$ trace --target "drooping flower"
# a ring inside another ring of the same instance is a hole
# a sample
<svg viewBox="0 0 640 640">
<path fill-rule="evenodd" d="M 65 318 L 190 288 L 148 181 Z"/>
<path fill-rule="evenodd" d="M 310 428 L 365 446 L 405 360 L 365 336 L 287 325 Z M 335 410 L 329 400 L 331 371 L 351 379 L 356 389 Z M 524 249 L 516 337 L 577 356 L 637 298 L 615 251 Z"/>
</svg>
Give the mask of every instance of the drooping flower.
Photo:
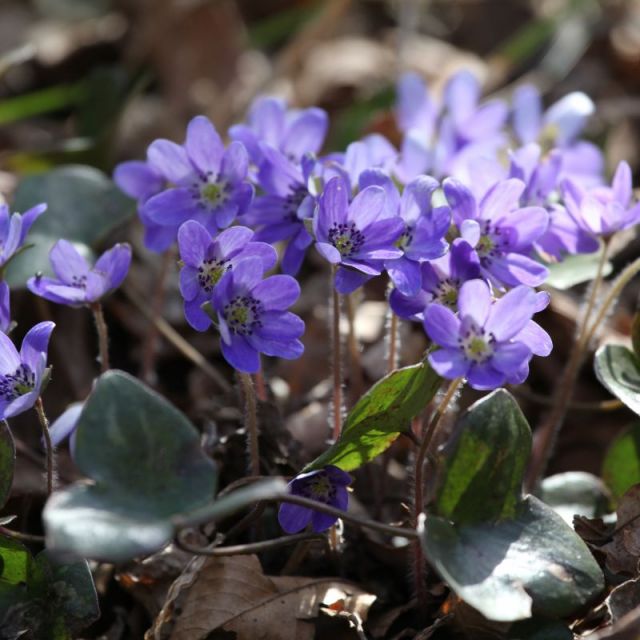
<svg viewBox="0 0 640 640">
<path fill-rule="evenodd" d="M 481 390 L 497 388 L 505 383 L 519 383 L 523 381 L 523 374 L 534 352 L 544 353 L 547 345 L 539 343 L 534 333 L 529 331 L 524 338 L 520 335 L 525 328 L 531 329 L 529 323 L 540 305 L 540 300 L 533 289 L 523 285 L 516 287 L 494 302 L 489 287 L 483 280 L 471 280 L 461 286 L 458 299 L 458 315 L 445 306 L 435 303 L 428 306 L 424 314 L 424 327 L 431 340 L 441 348 L 429 354 L 429 361 L 436 372 L 449 380 L 464 376 L 473 388 Z"/>
<path fill-rule="evenodd" d="M 530 257 L 534 243 L 546 232 L 549 224 L 549 213 L 542 207 L 519 207 L 519 200 L 526 185 L 518 179 L 503 180 L 495 184 L 478 203 L 472 193 L 460 182 L 451 178 L 444 181 L 443 188 L 461 235 L 478 253 L 483 274 L 498 286 L 515 286 L 522 283 L 531 286 L 540 285 L 548 275 L 546 267 Z"/>
<path fill-rule="evenodd" d="M 302 496 L 334 507 L 346 511 L 348 504 L 348 492 L 347 487 L 353 482 L 351 476 L 337 467 L 330 465 L 322 469 L 300 474 L 289 483 L 288 488 L 292 495 Z M 337 517 L 314 510 L 310 508 L 284 502 L 280 506 L 278 517 L 279 522 L 284 531 L 291 534 L 301 531 L 310 524 L 313 532 L 321 532 L 327 530 L 337 521 Z"/>
<path fill-rule="evenodd" d="M 46 367 L 48 346 L 50 335 L 55 325 L 51 322 L 41 322 L 30 329 L 23 340 L 19 353 L 10 338 L 0 331 L 0 419 L 6 419 L 17 415 L 31 408 L 39 397 Z"/>
<path fill-rule="evenodd" d="M 325 187 L 319 202 L 319 207 L 314 220 L 314 228 L 316 236 L 316 247 L 323 257 L 338 268 L 335 285 L 339 293 L 349 293 L 354 290 L 370 277 L 380 274 L 384 267 L 384 260 L 402 257 L 403 253 L 395 244 L 403 232 L 405 225 L 399 216 L 385 218 L 385 190 L 378 186 L 370 186 L 360 191 L 349 205 L 347 189 L 343 180 L 337 177 L 331 179 Z"/>
<path fill-rule="evenodd" d="M 4 267 L 19 250 L 24 246 L 28 232 L 33 224 L 41 214 L 45 212 L 47 208 L 47 204 L 41 203 L 31 208 L 22 214 L 18 213 L 11 214 L 9 208 L 6 204 L 0 204 L 0 268 Z"/>
<path fill-rule="evenodd" d="M 193 328 L 199 331 L 205 331 L 211 324 L 211 319 L 202 308 L 202 304 L 210 300 L 214 288 L 226 272 L 232 270 L 235 264 L 241 259 L 252 256 L 260 258 L 263 266 L 263 273 L 274 267 L 277 260 L 277 254 L 274 248 L 265 243 L 252 241 L 255 233 L 246 227 L 236 226 L 219 233 L 214 239 L 202 225 L 192 220 L 184 223 L 178 231 L 178 244 L 181 258 L 184 264 L 180 273 L 180 290 L 184 300 L 184 310 L 186 319 Z"/>
<path fill-rule="evenodd" d="M 405 296 L 397 289 L 392 290 L 389 299 L 390 306 L 395 314 L 404 319 L 409 319 L 422 322 L 424 317 L 424 312 L 428 305 L 434 302 L 441 304 L 453 310 L 457 309 L 459 290 L 463 283 L 469 280 L 481 278 L 481 274 L 479 258 L 473 248 L 464 239 L 458 238 L 452 243 L 450 251 L 444 256 L 436 260 L 421 263 L 421 290 L 414 296 Z"/>
<path fill-rule="evenodd" d="M 234 125 L 229 130 L 230 139 L 242 142 L 246 148 L 253 163 L 260 168 L 264 157 L 264 147 L 269 147 L 278 151 L 291 161 L 299 164 L 306 154 L 315 154 L 320 151 L 328 129 L 328 117 L 325 111 L 316 107 L 300 110 L 288 109 L 284 100 L 272 97 L 259 97 L 254 101 L 249 112 L 247 124 Z"/>
<path fill-rule="evenodd" d="M 198 221 L 212 233 L 229 226 L 236 217 L 246 212 L 253 196 L 253 188 L 247 180 L 248 168 L 248 156 L 245 147 L 239 142 L 233 142 L 226 150 L 221 139 L 211 122 L 205 116 L 197 116 L 189 123 L 184 146 L 165 140 L 155 140 L 148 149 L 148 157 L 153 166 L 174 186 L 148 199 L 141 209 L 142 217 L 156 225 L 170 229 L 176 234 L 179 226 L 190 218 Z"/>
<path fill-rule="evenodd" d="M 57 278 L 46 277 L 39 274 L 29 279 L 26 285 L 31 292 L 55 303 L 76 306 L 90 305 L 99 301 L 108 294 L 120 286 L 128 272 L 131 260 L 131 247 L 126 243 L 118 244 L 101 255 L 92 268 L 86 260 L 68 240 L 59 240 L 52 248 L 49 255 L 52 268 Z"/>
<path fill-rule="evenodd" d="M 567 179 L 564 184 L 564 194 L 566 206 L 573 217 L 587 229 L 590 233 L 601 236 L 609 236 L 618 231 L 628 228 L 640 222 L 640 203 L 633 201 L 632 179 L 631 170 L 627 162 L 621 161 L 618 166 L 613 178 L 611 186 L 601 186 L 586 190 L 573 181 Z"/>
<path fill-rule="evenodd" d="M 304 322 L 296 315 L 286 310 L 300 297 L 300 287 L 295 279 L 286 275 L 270 276 L 263 280 L 263 261 L 256 257 L 249 257 L 237 262 L 231 271 L 226 272 L 212 292 L 212 306 L 217 315 L 217 323 L 221 338 L 222 353 L 229 364 L 239 371 L 247 373 L 256 373 L 260 368 L 259 353 L 287 359 L 296 359 L 302 355 L 304 348 L 299 339 L 304 332 Z"/>
<path fill-rule="evenodd" d="M 289 275 L 297 275 L 308 247 L 314 242 L 304 223 L 312 218 L 316 203 L 316 197 L 311 190 L 313 169 L 316 161 L 310 156 L 304 157 L 299 165 L 277 150 L 267 147 L 263 147 L 262 163 L 257 174 L 257 183 L 261 189 L 261 194 L 254 199 L 248 213 L 242 217 L 241 222 L 256 229 L 255 239 L 271 243 L 281 241 L 288 241 L 282 260 L 282 270 Z"/>
</svg>

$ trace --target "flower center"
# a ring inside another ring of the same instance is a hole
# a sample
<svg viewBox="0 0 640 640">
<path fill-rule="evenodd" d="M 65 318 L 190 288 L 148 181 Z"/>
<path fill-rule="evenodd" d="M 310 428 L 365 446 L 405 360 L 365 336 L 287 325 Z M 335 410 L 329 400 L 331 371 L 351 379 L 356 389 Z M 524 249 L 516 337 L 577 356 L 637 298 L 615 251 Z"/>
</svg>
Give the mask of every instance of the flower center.
<svg viewBox="0 0 640 640">
<path fill-rule="evenodd" d="M 28 365 L 21 363 L 14 373 L 0 377 L 0 397 L 9 402 L 33 390 L 36 382 L 35 375 Z"/>
<path fill-rule="evenodd" d="M 476 251 L 482 262 L 485 263 L 496 257 L 502 253 L 507 242 L 507 238 L 503 236 L 503 229 L 496 226 L 492 225 L 490 221 L 485 221 L 482 226 L 480 237 L 476 246 Z"/>
<path fill-rule="evenodd" d="M 492 334 L 485 333 L 484 329 L 472 326 L 460 340 L 460 344 L 467 358 L 477 363 L 482 363 L 488 360 L 492 356 L 494 351 L 493 344 L 496 341 Z"/>
<path fill-rule="evenodd" d="M 198 274 L 197 278 L 201 288 L 207 293 L 211 292 L 213 288 L 227 271 L 231 269 L 231 264 L 226 264 L 230 261 L 227 259 L 222 259 L 218 261 L 213 258 L 205 259 L 198 268 Z"/>
<path fill-rule="evenodd" d="M 307 189 L 304 187 L 296 187 L 284 200 L 284 219 L 293 222 L 300 222 L 298 215 L 298 210 L 308 193 Z"/>
<path fill-rule="evenodd" d="M 361 231 L 357 229 L 354 223 L 343 223 L 339 224 L 334 224 L 330 229 L 328 235 L 329 242 L 338 250 L 342 257 L 349 257 L 359 250 L 365 240 L 365 236 Z"/>
<path fill-rule="evenodd" d="M 249 295 L 236 297 L 224 307 L 224 315 L 226 322 L 230 329 L 234 334 L 245 335 L 251 335 L 256 327 L 261 326 L 260 316 L 263 310 L 261 303 Z"/>
<path fill-rule="evenodd" d="M 434 292 L 434 297 L 436 301 L 452 309 L 457 309 L 458 293 L 460 285 L 459 280 L 447 278 L 439 282 Z"/>
<path fill-rule="evenodd" d="M 334 486 L 326 475 L 320 475 L 310 478 L 304 492 L 310 498 L 321 502 L 328 503 L 335 497 L 336 490 Z"/>
<path fill-rule="evenodd" d="M 400 249 L 405 250 L 410 247 L 413 240 L 413 231 L 410 227 L 406 227 L 405 230 L 395 243 L 395 246 Z"/>
<path fill-rule="evenodd" d="M 86 289 L 87 280 L 87 276 L 85 275 L 78 276 L 74 275 L 71 280 L 71 286 L 81 289 Z"/>
<path fill-rule="evenodd" d="M 222 205 L 229 199 L 231 188 L 227 182 L 209 172 L 205 175 L 200 176 L 199 181 L 192 184 L 191 192 L 193 199 L 199 201 L 199 207 L 206 209 L 214 209 Z"/>
</svg>

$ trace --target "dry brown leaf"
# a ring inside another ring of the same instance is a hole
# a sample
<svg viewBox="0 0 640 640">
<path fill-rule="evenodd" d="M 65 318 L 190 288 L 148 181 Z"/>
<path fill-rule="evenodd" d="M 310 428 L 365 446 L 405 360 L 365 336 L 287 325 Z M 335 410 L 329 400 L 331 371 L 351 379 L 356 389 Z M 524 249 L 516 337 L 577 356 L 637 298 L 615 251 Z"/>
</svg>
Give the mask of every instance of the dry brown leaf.
<svg viewBox="0 0 640 640">
<path fill-rule="evenodd" d="M 602 550 L 606 555 L 606 565 L 612 572 L 633 575 L 637 575 L 638 558 L 640 551 L 640 485 L 635 485 L 624 494 L 617 510 L 617 523 L 610 542 L 602 546 Z"/>
<path fill-rule="evenodd" d="M 354 585 L 334 578 L 270 577 L 264 575 L 257 556 L 234 556 L 222 558 L 209 558 L 202 565 L 194 579 L 181 580 L 181 607 L 177 609 L 174 602 L 170 616 L 166 605 L 153 628 L 147 635 L 147 640 L 198 640 L 206 637 L 214 631 L 232 633 L 237 640 L 255 640 L 275 638 L 283 640 L 299 640 L 312 639 L 315 634 L 314 620 L 325 608 L 353 619 L 363 620 L 375 598 Z"/>
</svg>

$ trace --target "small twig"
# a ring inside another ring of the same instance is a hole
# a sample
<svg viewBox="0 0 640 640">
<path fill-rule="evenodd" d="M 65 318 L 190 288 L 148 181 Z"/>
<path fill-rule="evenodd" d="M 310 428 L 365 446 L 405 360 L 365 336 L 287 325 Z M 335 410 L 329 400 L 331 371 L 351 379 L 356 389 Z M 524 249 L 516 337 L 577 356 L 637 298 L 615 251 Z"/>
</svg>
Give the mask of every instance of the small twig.
<svg viewBox="0 0 640 640">
<path fill-rule="evenodd" d="M 397 368 L 397 347 L 398 317 L 389 307 L 389 312 L 390 316 L 389 320 L 388 341 L 387 346 L 388 356 L 387 370 L 389 374 Z"/>
<path fill-rule="evenodd" d="M 45 543 L 46 539 L 44 536 L 19 532 L 4 527 L 0 527 L 0 533 L 9 537 L 19 540 L 27 542 Z"/>
<path fill-rule="evenodd" d="M 163 254 L 160 271 L 157 279 L 152 302 L 151 315 L 152 326 L 146 336 L 143 347 L 141 374 L 141 379 L 149 384 L 155 383 L 155 366 L 157 351 L 157 345 L 159 329 L 155 319 L 162 317 L 162 310 L 164 305 L 167 281 L 169 273 L 169 267 L 174 258 L 173 250 L 169 249 Z"/>
<path fill-rule="evenodd" d="M 315 533 L 303 533 L 259 542 L 223 547 L 212 546 L 202 547 L 198 547 L 185 542 L 184 537 L 185 531 L 180 531 L 175 539 L 176 545 L 183 550 L 195 555 L 216 557 L 227 556 L 255 554 L 280 548 L 301 542 L 306 542 L 312 540 L 324 540 L 326 543 L 326 535 Z"/>
<path fill-rule="evenodd" d="M 199 351 L 198 351 L 177 332 L 164 318 L 154 315 L 141 301 L 140 295 L 129 285 L 124 285 L 123 291 L 132 304 L 150 321 L 155 325 L 160 334 L 164 337 L 181 353 L 196 366 L 204 372 L 216 385 L 223 392 L 228 394 L 232 392 L 232 388 L 223 375 L 216 370 Z"/>
<path fill-rule="evenodd" d="M 55 462 L 54 453 L 54 449 L 49 430 L 49 422 L 45 413 L 42 400 L 39 396 L 35 404 L 35 409 L 40 423 L 45 444 L 46 464 L 47 486 L 47 495 L 51 495 L 54 490 L 54 468 Z"/>
<path fill-rule="evenodd" d="M 109 339 L 108 338 L 108 328 L 104 316 L 102 305 L 99 301 L 90 305 L 95 321 L 99 344 L 99 357 L 101 368 L 101 373 L 108 371 L 110 367 L 108 348 Z"/>
<path fill-rule="evenodd" d="M 247 438 L 247 451 L 249 462 L 249 471 L 252 476 L 258 476 L 260 472 L 259 437 L 257 420 L 256 399 L 253 383 L 250 374 L 238 372 L 238 376 L 241 383 L 245 407 L 245 426 Z"/>
</svg>

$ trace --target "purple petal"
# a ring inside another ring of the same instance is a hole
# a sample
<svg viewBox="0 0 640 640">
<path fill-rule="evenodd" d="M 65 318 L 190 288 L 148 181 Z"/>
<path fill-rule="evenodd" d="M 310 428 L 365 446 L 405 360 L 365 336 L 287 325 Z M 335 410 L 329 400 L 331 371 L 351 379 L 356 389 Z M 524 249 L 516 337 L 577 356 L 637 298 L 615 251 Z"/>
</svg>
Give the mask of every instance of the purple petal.
<svg viewBox="0 0 640 640">
<path fill-rule="evenodd" d="M 485 328 L 488 332 L 492 333 L 498 342 L 509 340 L 521 331 L 534 314 L 537 303 L 535 291 L 527 286 L 518 286 L 508 292 L 492 305 Z"/>
<path fill-rule="evenodd" d="M 57 277 L 63 282 L 67 284 L 71 284 L 75 278 L 79 278 L 88 275 L 90 267 L 84 257 L 82 257 L 73 244 L 66 240 L 62 239 L 55 243 L 51 250 L 49 255 L 52 268 Z"/>
<path fill-rule="evenodd" d="M 181 188 L 172 188 L 152 197 L 143 205 L 142 210 L 144 216 L 154 223 L 165 226 L 181 224 L 190 218 L 197 216 L 202 210 L 199 205 L 199 200 L 195 199 L 189 189 Z"/>
<path fill-rule="evenodd" d="M 526 207 L 509 213 L 504 222 L 508 227 L 515 228 L 517 233 L 516 241 L 511 247 L 517 251 L 523 251 L 527 249 L 546 232 L 549 226 L 549 215 L 547 211 L 541 207 Z"/>
<path fill-rule="evenodd" d="M 105 274 L 102 273 L 96 270 L 91 270 L 87 276 L 86 286 L 84 290 L 85 296 L 85 302 L 90 303 L 95 302 L 99 300 L 109 292 L 110 288 L 110 284 Z"/>
<path fill-rule="evenodd" d="M 147 156 L 150 164 L 165 178 L 169 181 L 175 184 L 181 184 L 194 173 L 193 167 L 189 161 L 186 150 L 181 146 L 168 140 L 161 139 L 153 142 L 148 149 Z"/>
<path fill-rule="evenodd" d="M 348 203 L 348 194 L 343 179 L 336 177 L 330 180 L 326 185 L 320 198 L 320 207 L 317 216 L 317 222 L 320 233 L 318 240 L 325 240 L 329 229 L 335 224 L 345 222 L 347 217 Z"/>
<path fill-rule="evenodd" d="M 0 332 L 7 333 L 11 325 L 10 304 L 10 289 L 8 284 L 4 280 L 0 282 Z"/>
<path fill-rule="evenodd" d="M 165 185 L 165 179 L 146 162 L 138 161 L 129 161 L 118 164 L 114 171 L 113 178 L 115 183 L 124 193 L 133 198 L 143 202 L 163 189 Z"/>
<path fill-rule="evenodd" d="M 429 305 L 424 312 L 424 327 L 426 332 L 432 341 L 443 347 L 458 348 L 460 335 L 460 321 L 452 311 L 440 304 L 435 303 Z"/>
<path fill-rule="evenodd" d="M 181 269 L 179 277 L 179 285 L 181 294 L 185 301 L 191 301 L 200 293 L 201 289 L 198 277 L 198 270 L 195 268 L 187 265 Z"/>
<path fill-rule="evenodd" d="M 257 299 L 262 302 L 263 306 L 266 311 L 284 311 L 296 302 L 300 294 L 300 286 L 296 280 L 290 276 L 286 275 L 275 275 L 267 278 L 252 288 L 252 295 Z"/>
<path fill-rule="evenodd" d="M 131 261 L 131 246 L 127 243 L 119 243 L 109 250 L 102 254 L 96 262 L 94 269 L 95 272 L 101 274 L 105 277 L 107 289 L 112 290 L 118 288 L 125 278 L 128 272 Z"/>
<path fill-rule="evenodd" d="M 335 288 L 337 292 L 343 295 L 349 294 L 356 290 L 363 285 L 373 277 L 371 274 L 367 274 L 347 268 L 339 267 L 336 273 L 335 280 Z M 378 273 L 374 275 L 379 275 L 379 271 Z"/>
<path fill-rule="evenodd" d="M 353 257 L 366 255 L 372 258 L 371 252 L 380 249 L 384 249 L 391 251 L 392 255 L 385 256 L 385 258 L 390 258 L 402 256 L 402 251 L 392 245 L 401 236 L 405 229 L 405 225 L 400 217 L 382 219 L 372 223 L 366 228 L 365 235 L 366 240 L 361 249 L 353 255 Z"/>
<path fill-rule="evenodd" d="M 342 257 L 339 251 L 332 245 L 328 243 L 322 242 L 316 242 L 315 247 L 320 254 L 331 264 L 338 264 L 342 261 Z"/>
<path fill-rule="evenodd" d="M 463 283 L 460 289 L 458 299 L 458 305 L 461 321 L 470 318 L 477 327 L 484 327 L 490 312 L 492 296 L 489 288 L 486 282 L 479 279 L 475 279 Z"/>
<path fill-rule="evenodd" d="M 491 363 L 494 368 L 506 375 L 508 375 L 521 368 L 531 357 L 532 353 L 528 346 L 521 342 L 514 342 L 497 345 L 491 359 Z"/>
<path fill-rule="evenodd" d="M 232 183 L 238 183 L 247 178 L 249 158 L 245 147 L 239 142 L 233 142 L 224 153 L 222 160 L 221 174 Z"/>
<path fill-rule="evenodd" d="M 7 404 L 4 409 L 3 414 L 4 419 L 13 417 L 22 413 L 33 407 L 39 396 L 40 392 L 39 387 L 30 392 L 22 395 Z"/>
<path fill-rule="evenodd" d="M 297 339 L 303 335 L 305 328 L 305 323 L 296 315 L 290 312 L 282 311 L 267 311 L 260 315 L 261 325 L 255 329 L 254 334 L 266 340 L 284 340 Z"/>
<path fill-rule="evenodd" d="M 548 276 L 548 269 L 538 262 L 526 256 L 515 253 L 510 253 L 502 257 L 492 260 L 490 271 L 494 275 L 503 283 L 509 286 L 516 286 L 520 284 L 524 284 L 530 286 L 538 286 L 544 282 Z"/>
<path fill-rule="evenodd" d="M 144 246 L 151 251 L 158 253 L 163 253 L 172 245 L 176 237 L 176 230 L 174 226 L 166 227 L 150 223 L 145 223 L 144 242 Z"/>
<path fill-rule="evenodd" d="M 199 268 L 207 255 L 208 248 L 212 243 L 212 237 L 204 227 L 199 223 L 193 220 L 189 220 L 180 226 L 178 233 L 178 244 L 181 258 L 185 264 L 196 269 Z M 229 231 L 220 234 L 217 240 L 219 242 L 221 237 Z M 249 229 L 249 239 L 252 233 Z"/>
<path fill-rule="evenodd" d="M 31 208 L 22 214 L 19 246 L 23 246 L 27 235 L 33 224 L 47 209 L 49 205 L 42 203 Z"/>
<path fill-rule="evenodd" d="M 28 331 L 23 340 L 20 353 L 20 360 L 28 365 L 31 369 L 35 371 L 43 355 L 46 357 L 50 336 L 55 326 L 54 322 L 46 321 L 37 324 Z"/>
<path fill-rule="evenodd" d="M 13 374 L 21 363 L 20 357 L 11 339 L 4 333 L 0 332 L 0 375 Z"/>
<path fill-rule="evenodd" d="M 532 85 L 522 85 L 516 89 L 513 95 L 513 127 L 521 143 L 525 144 L 536 141 L 541 128 L 542 110 L 542 104 L 540 94 L 537 88 Z"/>
<path fill-rule="evenodd" d="M 212 322 L 210 316 L 200 307 L 203 301 L 200 296 L 185 302 L 184 305 L 184 310 L 185 318 L 190 326 L 196 330 L 202 332 L 207 330 L 211 326 Z"/>
<path fill-rule="evenodd" d="M 469 370 L 467 376 L 467 381 L 472 388 L 479 390 L 489 390 L 494 389 L 503 385 L 505 380 L 505 375 L 491 366 L 489 361 L 484 363 L 474 363 Z"/>
<path fill-rule="evenodd" d="M 549 355 L 553 348 L 553 343 L 548 333 L 534 321 L 530 320 L 518 334 L 514 338 L 514 340 L 524 343 L 531 351 L 535 355 L 545 357 Z"/>
<path fill-rule="evenodd" d="M 237 370 L 246 373 L 257 373 L 260 369 L 260 360 L 258 351 L 248 343 L 243 336 L 232 334 L 230 338 L 230 345 L 223 340 L 220 341 L 222 353 L 229 364 Z"/>
<path fill-rule="evenodd" d="M 314 532 L 319 533 L 323 532 L 329 529 L 338 519 L 337 517 L 323 512 L 317 511 L 312 511 L 311 525 Z"/>
<path fill-rule="evenodd" d="M 460 224 L 462 220 L 478 218 L 478 211 L 476 201 L 470 190 L 466 188 L 463 184 L 453 178 L 447 178 L 443 183 L 443 189 L 448 203 L 452 211 L 456 223 Z"/>
<path fill-rule="evenodd" d="M 187 129 L 187 133 L 185 145 L 189 158 L 200 172 L 206 175 L 209 171 L 216 175 L 220 170 L 220 164 L 224 150 L 224 146 L 213 124 L 204 116 L 196 116 L 190 122 Z"/>
<path fill-rule="evenodd" d="M 480 96 L 480 85 L 477 78 L 469 71 L 463 70 L 452 76 L 445 86 L 444 93 L 444 101 L 454 122 L 457 127 L 461 127 L 467 119 L 471 116 L 475 109 Z"/>
<path fill-rule="evenodd" d="M 254 233 L 251 229 L 241 226 L 236 226 L 222 232 L 215 238 L 214 249 L 214 257 L 218 259 L 231 257 L 239 253 L 245 248 L 253 247 L 259 249 L 265 243 L 254 243 L 250 242 L 253 237 Z M 260 245 L 259 247 L 253 245 Z"/>
<path fill-rule="evenodd" d="M 262 262 L 258 257 L 248 257 L 240 260 L 234 264 L 233 270 L 229 273 L 231 276 L 233 284 L 233 290 L 235 295 L 242 295 L 251 291 L 260 282 L 263 273 Z"/>
<path fill-rule="evenodd" d="M 53 446 L 57 447 L 75 431 L 84 406 L 84 402 L 78 402 L 70 405 L 50 426 L 49 430 Z"/>
<path fill-rule="evenodd" d="M 544 115 L 544 126 L 551 125 L 557 133 L 555 143 L 560 146 L 564 146 L 573 140 L 580 132 L 583 128 L 587 119 L 591 116 L 595 109 L 593 102 L 587 95 L 581 92 L 574 92 L 565 96 L 550 107 Z"/>
<path fill-rule="evenodd" d="M 615 199 L 624 207 L 628 207 L 631 201 L 632 193 L 632 176 L 630 167 L 627 162 L 623 161 L 619 163 L 619 164 L 613 178 L 612 187 Z"/>
<path fill-rule="evenodd" d="M 284 502 L 280 506 L 278 514 L 278 520 L 280 525 L 285 532 L 291 534 L 297 533 L 305 529 L 311 521 L 313 513 L 311 509 Z"/>
<path fill-rule="evenodd" d="M 393 289 L 389 297 L 389 303 L 393 312 L 401 318 L 422 321 L 421 316 L 432 298 L 426 292 L 421 291 L 415 296 L 408 297 L 401 294 L 397 289 Z"/>
<path fill-rule="evenodd" d="M 383 188 L 375 186 L 370 186 L 359 192 L 352 202 L 348 212 L 348 220 L 353 221 L 359 229 L 365 229 L 374 223 L 383 211 L 386 196 Z"/>
<path fill-rule="evenodd" d="M 436 115 L 436 109 L 429 96 L 424 80 L 416 73 L 403 73 L 397 84 L 397 95 L 396 116 L 400 130 L 406 132 L 411 129 L 419 129 L 429 136 L 432 131 Z"/>
<path fill-rule="evenodd" d="M 495 184 L 483 198 L 479 205 L 482 219 L 489 220 L 498 220 L 504 217 L 509 212 L 518 206 L 519 200 L 525 188 L 525 184 L 521 180 L 515 179 L 508 179 Z"/>
<path fill-rule="evenodd" d="M 299 159 L 306 153 L 316 153 L 320 150 L 327 132 L 328 126 L 328 118 L 327 114 L 324 110 L 317 108 L 310 108 L 301 112 L 291 123 L 281 145 L 282 151 L 289 156 Z"/>
<path fill-rule="evenodd" d="M 415 296 L 420 289 L 422 281 L 422 276 L 419 263 L 413 261 L 403 257 L 385 264 L 386 269 L 390 277 L 394 284 L 401 293 L 407 296 Z"/>
<path fill-rule="evenodd" d="M 443 348 L 429 354 L 428 359 L 434 370 L 440 375 L 448 379 L 454 379 L 460 377 L 466 376 L 471 364 L 466 358 L 464 354 L 460 349 L 450 348 Z"/>
<path fill-rule="evenodd" d="M 304 352 L 304 346 L 299 340 L 295 339 L 288 340 L 272 339 L 267 339 L 255 333 L 246 337 L 251 346 L 258 351 L 267 355 L 291 360 L 299 358 Z"/>
</svg>

